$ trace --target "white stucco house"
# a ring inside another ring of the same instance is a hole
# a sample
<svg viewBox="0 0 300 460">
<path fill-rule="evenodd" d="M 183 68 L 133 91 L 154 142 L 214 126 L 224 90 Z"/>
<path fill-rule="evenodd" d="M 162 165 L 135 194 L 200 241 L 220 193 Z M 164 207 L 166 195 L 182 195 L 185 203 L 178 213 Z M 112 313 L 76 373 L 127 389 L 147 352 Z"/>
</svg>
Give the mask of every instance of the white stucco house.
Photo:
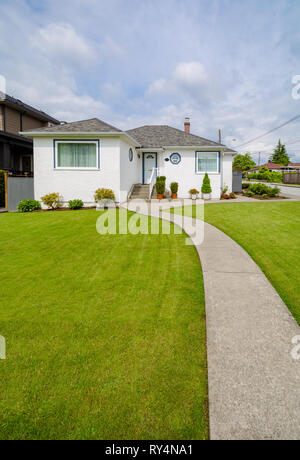
<svg viewBox="0 0 300 460">
<path fill-rule="evenodd" d="M 131 194 L 136 184 L 143 184 L 152 190 L 157 175 L 166 176 L 167 189 L 171 182 L 179 182 L 178 198 L 188 198 L 190 188 L 201 189 L 204 173 L 208 173 L 211 181 L 212 191 L 212 198 L 219 198 L 225 185 L 232 190 L 232 163 L 235 152 L 225 146 L 190 133 L 190 121 L 186 119 L 183 131 L 167 126 L 145 126 L 127 131 L 123 131 L 95 118 L 90 120 L 68 123 L 22 132 L 25 136 L 33 138 L 34 144 L 34 191 L 36 200 L 40 200 L 43 195 L 58 191 L 66 204 L 71 199 L 80 198 L 86 205 L 94 204 L 94 191 L 101 187 L 113 189 L 117 202 L 125 202 Z"/>
</svg>

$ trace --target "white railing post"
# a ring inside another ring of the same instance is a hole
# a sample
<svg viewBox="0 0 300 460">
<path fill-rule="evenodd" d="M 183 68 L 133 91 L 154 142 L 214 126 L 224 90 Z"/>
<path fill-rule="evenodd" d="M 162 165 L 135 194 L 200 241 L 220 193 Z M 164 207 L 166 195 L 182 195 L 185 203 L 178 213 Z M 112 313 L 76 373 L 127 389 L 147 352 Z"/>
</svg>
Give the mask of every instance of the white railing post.
<svg viewBox="0 0 300 460">
<path fill-rule="evenodd" d="M 153 188 L 156 181 L 158 168 L 153 168 L 150 180 L 149 191 L 149 200 L 151 200 Z"/>
</svg>

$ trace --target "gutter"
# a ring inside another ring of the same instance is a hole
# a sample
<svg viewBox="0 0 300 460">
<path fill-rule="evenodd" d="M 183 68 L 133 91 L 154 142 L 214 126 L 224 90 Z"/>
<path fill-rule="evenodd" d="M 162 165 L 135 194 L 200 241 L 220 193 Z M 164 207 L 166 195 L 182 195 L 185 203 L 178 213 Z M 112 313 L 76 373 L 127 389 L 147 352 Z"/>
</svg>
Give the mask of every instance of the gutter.
<svg viewBox="0 0 300 460">
<path fill-rule="evenodd" d="M 116 131 L 110 132 L 74 132 L 66 131 L 68 132 L 56 131 L 58 132 L 50 131 L 24 131 L 19 133 L 26 137 L 70 137 L 70 138 L 86 136 L 107 137 L 111 136 L 118 137 L 124 136 L 129 139 L 133 143 L 135 147 L 141 147 L 141 145 L 133 138 L 125 132 L 114 132 Z"/>
</svg>

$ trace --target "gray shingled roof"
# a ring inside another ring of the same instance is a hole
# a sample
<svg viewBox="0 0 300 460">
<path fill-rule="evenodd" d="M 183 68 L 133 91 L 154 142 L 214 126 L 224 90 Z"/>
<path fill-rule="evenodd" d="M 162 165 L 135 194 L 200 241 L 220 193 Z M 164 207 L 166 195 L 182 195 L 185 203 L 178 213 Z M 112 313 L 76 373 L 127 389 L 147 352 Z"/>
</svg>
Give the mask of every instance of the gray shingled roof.
<svg viewBox="0 0 300 460">
<path fill-rule="evenodd" d="M 213 146 L 219 147 L 223 145 L 189 133 L 164 125 L 143 126 L 126 132 L 128 134 L 139 142 L 143 148 L 160 148 L 164 146 Z"/>
<path fill-rule="evenodd" d="M 232 153 L 236 154 L 237 152 L 235 150 L 228 148 L 227 147 L 226 152 L 231 153 Z"/>
<path fill-rule="evenodd" d="M 69 123 L 59 124 L 61 125 L 56 126 L 41 128 L 37 129 L 27 130 L 27 132 L 39 132 L 44 133 L 42 132 L 49 133 L 54 132 L 54 133 L 58 132 L 66 133 L 70 132 L 71 133 L 96 133 L 117 132 L 123 132 L 117 128 L 106 123 L 96 118 L 92 119 L 86 120 Z"/>
<path fill-rule="evenodd" d="M 29 105 L 24 103 L 20 100 L 12 97 L 0 91 L 0 103 L 3 102 L 3 103 L 7 102 L 9 104 L 17 107 L 23 111 L 25 112 L 29 112 L 36 115 L 38 118 L 50 122 L 59 124 L 59 120 L 56 119 L 52 117 L 46 113 L 35 108 Z"/>
</svg>

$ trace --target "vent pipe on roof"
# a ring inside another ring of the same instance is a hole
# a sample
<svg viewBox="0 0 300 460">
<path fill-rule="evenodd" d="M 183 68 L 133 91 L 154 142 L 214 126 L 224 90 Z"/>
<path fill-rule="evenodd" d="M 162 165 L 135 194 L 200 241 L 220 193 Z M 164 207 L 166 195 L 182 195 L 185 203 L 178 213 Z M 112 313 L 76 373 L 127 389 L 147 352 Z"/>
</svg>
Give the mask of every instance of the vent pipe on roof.
<svg viewBox="0 0 300 460">
<path fill-rule="evenodd" d="M 219 144 L 222 144 L 222 138 L 221 129 L 219 129 Z"/>
<path fill-rule="evenodd" d="M 184 126 L 184 130 L 186 133 L 190 133 L 190 118 L 188 117 L 185 118 Z"/>
</svg>

